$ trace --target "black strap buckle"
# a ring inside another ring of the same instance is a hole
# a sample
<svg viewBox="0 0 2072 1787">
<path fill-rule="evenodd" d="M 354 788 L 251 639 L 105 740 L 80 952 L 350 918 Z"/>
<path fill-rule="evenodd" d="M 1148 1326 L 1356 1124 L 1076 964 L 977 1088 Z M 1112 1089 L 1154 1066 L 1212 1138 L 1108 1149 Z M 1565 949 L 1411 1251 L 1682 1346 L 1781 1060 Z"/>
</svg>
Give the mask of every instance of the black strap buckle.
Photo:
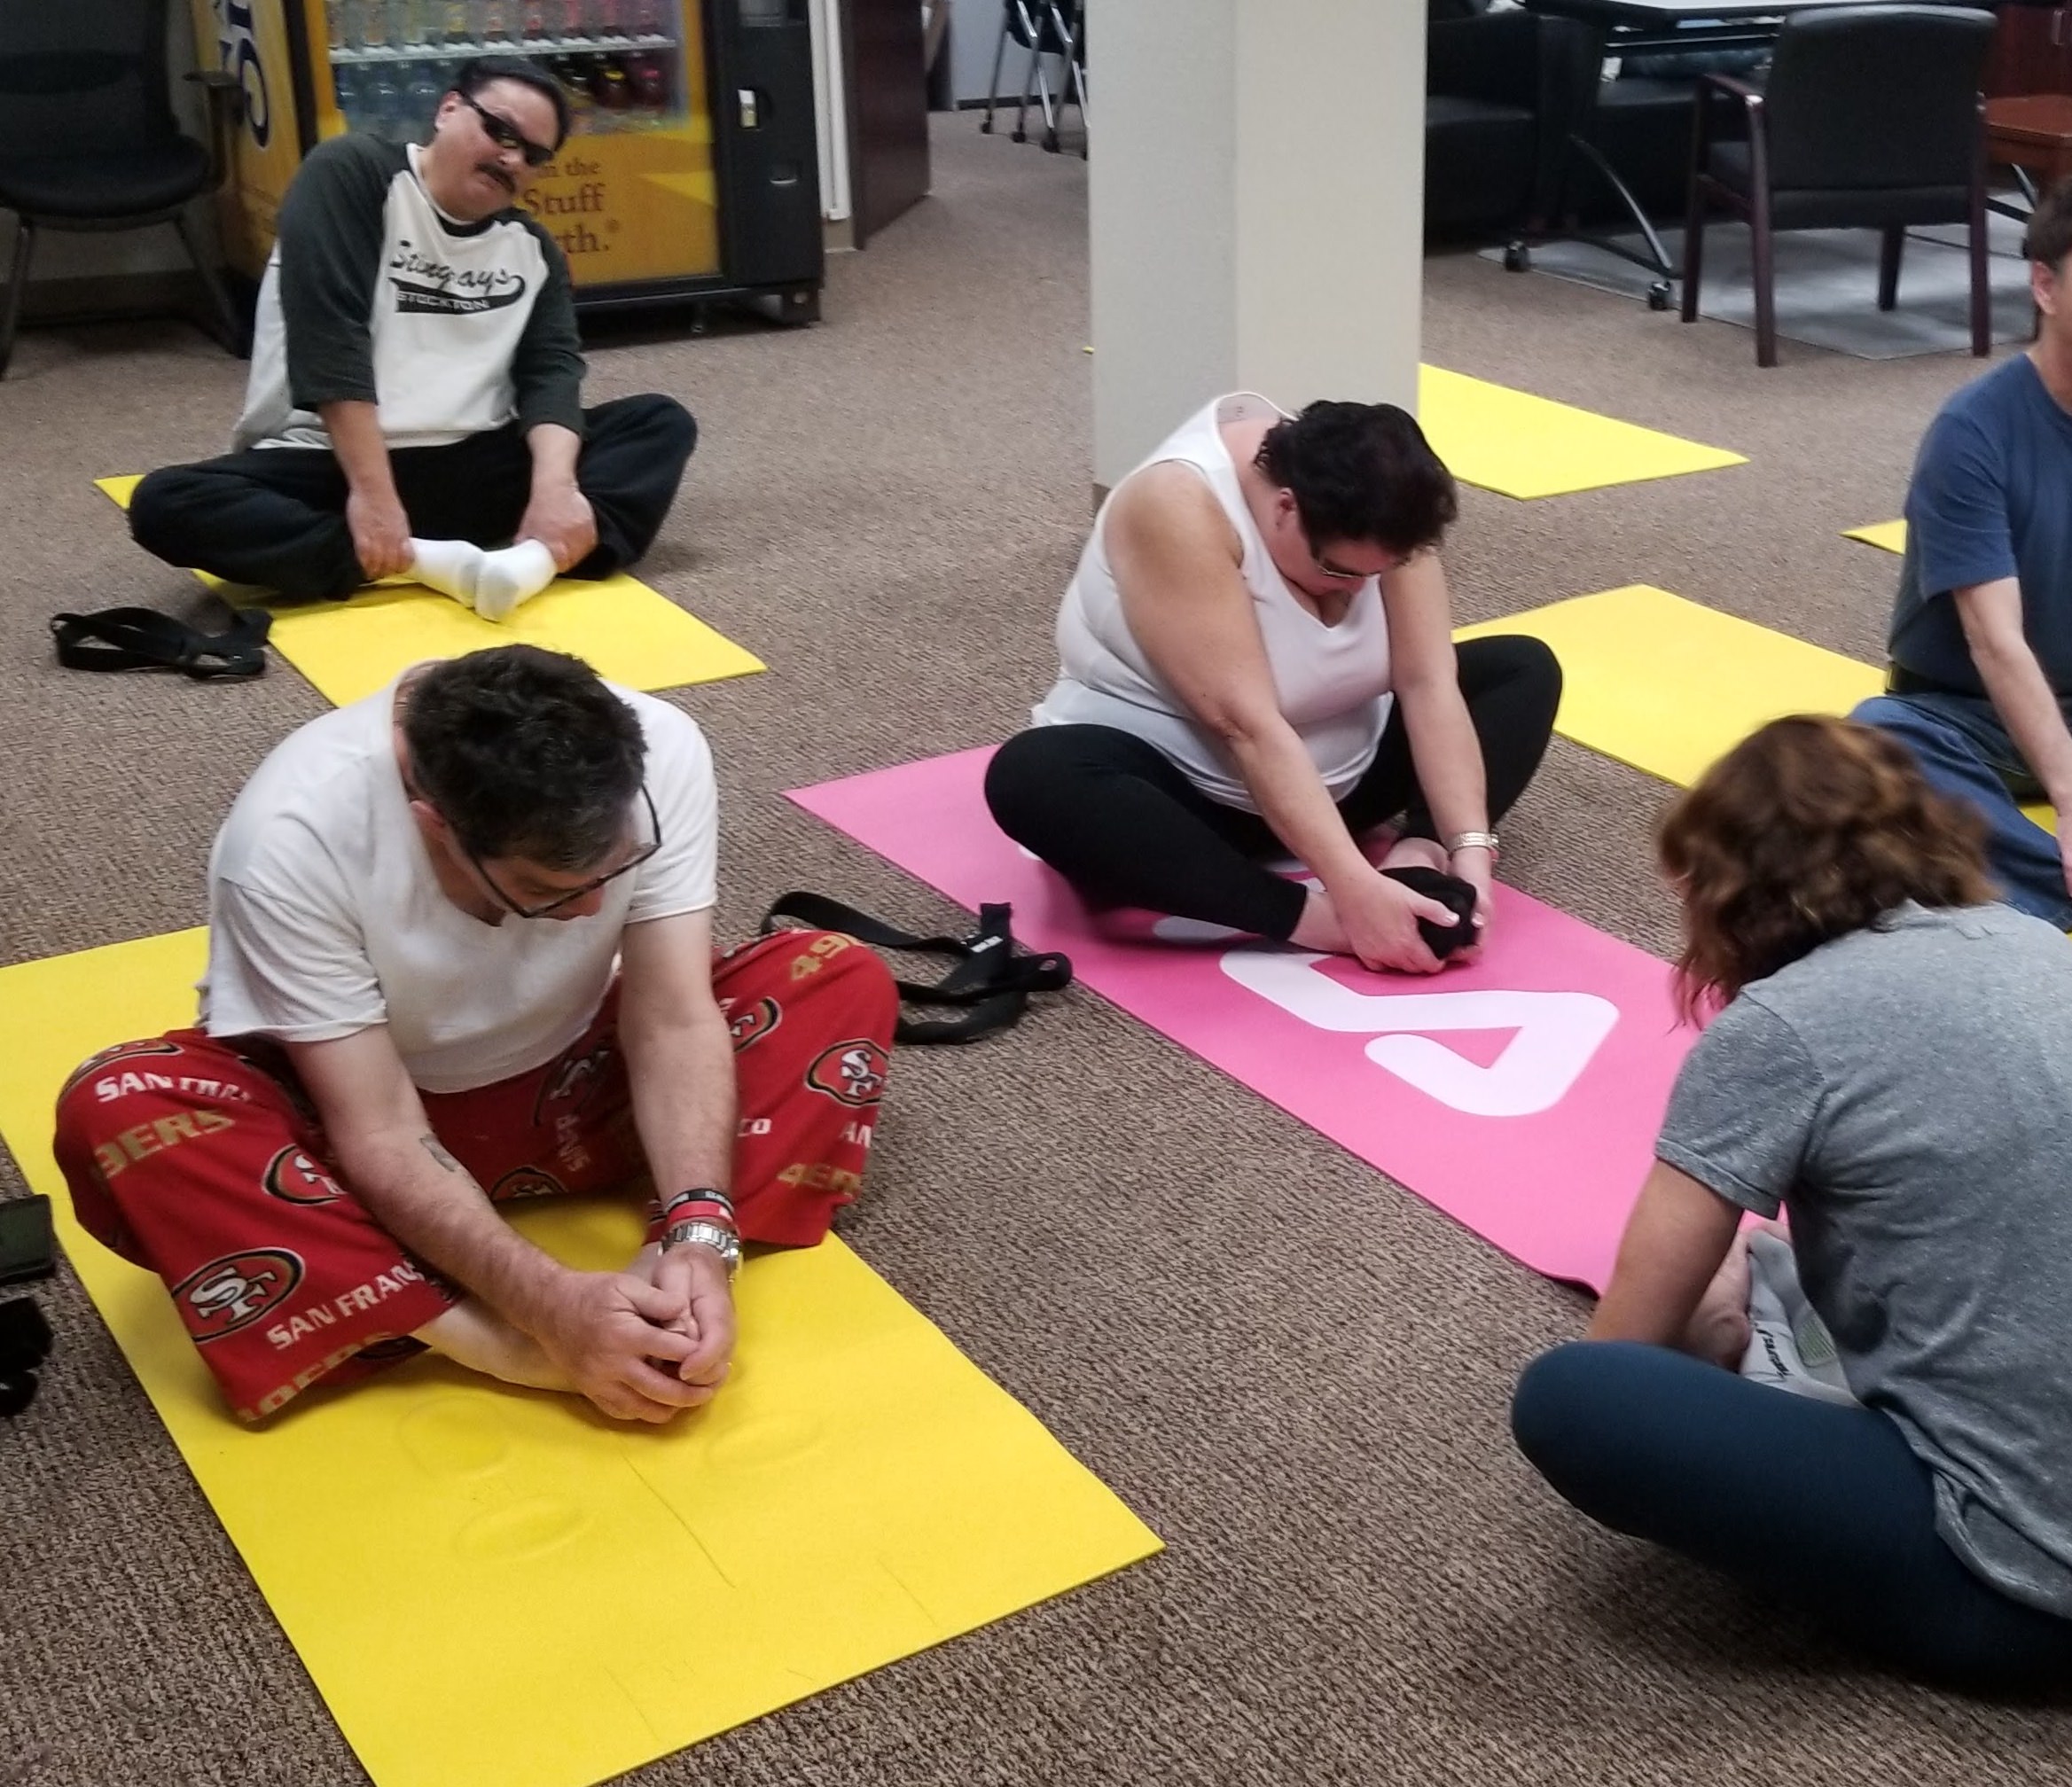
<svg viewBox="0 0 2072 1787">
<path fill-rule="evenodd" d="M 177 670 L 195 680 L 246 680 L 263 675 L 266 666 L 264 648 L 272 617 L 262 608 L 238 610 L 226 630 L 214 635 L 147 607 L 116 607 L 87 614 L 59 613 L 49 620 L 59 664 L 67 668 L 100 672 L 148 668 Z"/>
<path fill-rule="evenodd" d="M 939 982 L 895 981 L 903 998 L 917 1003 L 963 1007 L 958 1017 L 920 1019 L 901 1016 L 895 1032 L 895 1042 L 926 1044 L 970 1042 L 1011 1026 L 1024 1015 L 1031 993 L 1060 991 L 1072 982 L 1070 958 L 1057 952 L 1016 955 L 1011 928 L 1011 907 L 1004 902 L 981 905 L 978 928 L 969 938 L 914 935 L 826 896 L 797 890 L 778 899 L 760 926 L 763 935 L 771 934 L 786 917 L 809 927 L 843 933 L 875 948 L 951 956 L 956 963 Z"/>
</svg>

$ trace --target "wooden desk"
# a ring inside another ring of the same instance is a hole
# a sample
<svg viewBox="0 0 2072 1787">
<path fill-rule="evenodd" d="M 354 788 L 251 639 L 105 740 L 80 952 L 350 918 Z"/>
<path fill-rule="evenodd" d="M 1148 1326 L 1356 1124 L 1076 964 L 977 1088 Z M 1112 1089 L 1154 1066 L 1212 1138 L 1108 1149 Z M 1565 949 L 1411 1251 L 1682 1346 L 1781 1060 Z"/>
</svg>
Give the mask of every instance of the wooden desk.
<svg viewBox="0 0 2072 1787">
<path fill-rule="evenodd" d="M 2045 188 L 2072 174 L 2072 96 L 2048 93 L 1998 98 L 1985 102 L 1987 156 L 1992 164 L 2025 168 Z"/>
</svg>

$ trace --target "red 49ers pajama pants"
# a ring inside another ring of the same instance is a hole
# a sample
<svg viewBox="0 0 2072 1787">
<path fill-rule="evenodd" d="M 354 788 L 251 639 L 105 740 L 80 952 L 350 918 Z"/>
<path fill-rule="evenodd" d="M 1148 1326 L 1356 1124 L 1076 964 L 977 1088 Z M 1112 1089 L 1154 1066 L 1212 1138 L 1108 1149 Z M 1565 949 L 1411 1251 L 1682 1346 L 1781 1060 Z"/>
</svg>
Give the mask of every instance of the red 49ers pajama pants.
<svg viewBox="0 0 2072 1787">
<path fill-rule="evenodd" d="M 465 1294 L 410 1258 L 340 1181 L 317 1116 L 280 1050 L 253 1039 L 218 1040 L 189 1029 L 102 1051 L 76 1071 L 59 1098 L 55 1151 L 82 1226 L 117 1253 L 160 1275 L 233 1410 L 247 1420 L 269 1415 L 323 1377 L 340 1383 L 419 1349 L 408 1337 Z M 861 1186 L 898 1007 L 887 970 L 868 949 L 833 932 L 786 932 L 715 956 L 713 985 L 735 1039 L 739 1116 L 732 1191 L 742 1236 L 750 1241 L 811 1246 Z M 584 1034 L 546 1065 L 457 1095 L 421 1095 L 432 1130 L 495 1199 L 645 1186 L 646 1167 L 633 1124 L 629 1088 L 615 1033 L 616 988 Z"/>
</svg>

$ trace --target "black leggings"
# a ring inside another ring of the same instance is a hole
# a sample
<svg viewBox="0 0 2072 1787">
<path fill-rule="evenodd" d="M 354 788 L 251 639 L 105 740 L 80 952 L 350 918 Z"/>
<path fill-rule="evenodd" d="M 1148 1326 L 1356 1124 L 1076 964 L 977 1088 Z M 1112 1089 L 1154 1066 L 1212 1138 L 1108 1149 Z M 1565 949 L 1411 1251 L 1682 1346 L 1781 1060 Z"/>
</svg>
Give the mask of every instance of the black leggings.
<svg viewBox="0 0 2072 1787">
<path fill-rule="evenodd" d="M 1176 764 L 1156 747 L 1116 728 L 1081 724 L 1032 728 L 1010 739 L 992 759 L 984 784 L 988 805 L 1001 829 L 1099 903 L 1145 908 L 1286 940 L 1301 918 L 1307 896 L 1302 886 L 1263 868 L 1259 860 L 1286 849 L 1261 816 L 1220 804 L 1197 790 Z M 1529 636 L 1505 636 L 1463 642 L 1457 649 L 1460 687 L 1483 755 L 1490 822 L 1508 811 L 1537 770 L 1552 730 L 1562 685 L 1560 664 L 1548 646 Z M 1412 762 L 1400 701 L 1392 711 L 1372 762 L 1338 808 L 1349 831 L 1358 835 L 1402 813 L 1405 835 L 1435 836 Z"/>
<path fill-rule="evenodd" d="M 1969 1570 L 1937 1533 L 1935 1479 L 1889 1416 L 1876 1409 L 1826 1403 L 1750 1381 L 1679 1352 L 1625 1342 L 1580 1342 L 1556 1348 L 1528 1367 L 1514 1394 L 1512 1425 L 1521 1450 L 1562 1497 L 1602 1525 L 1685 1555 L 1787 1603 L 1859 1648 L 1912 1674 L 1974 1691 L 2022 1694 L 2072 1689 L 2072 1622 L 2011 1599 Z"/>
<path fill-rule="evenodd" d="M 136 490 L 128 513 L 134 539 L 147 550 L 172 564 L 294 597 L 344 598 L 366 581 L 345 517 L 348 490 L 343 467 L 328 448 L 254 449 L 199 464 L 164 468 L 147 476 Z M 598 543 L 568 574 L 585 579 L 606 578 L 643 557 L 663 522 L 696 443 L 696 423 L 681 404 L 665 395 L 647 394 L 615 400 L 586 410 L 575 480 L 593 510 Z M 448 445 L 392 449 L 388 458 L 413 536 L 501 546 L 514 534 L 530 498 L 531 457 L 524 433 L 514 424 Z"/>
</svg>

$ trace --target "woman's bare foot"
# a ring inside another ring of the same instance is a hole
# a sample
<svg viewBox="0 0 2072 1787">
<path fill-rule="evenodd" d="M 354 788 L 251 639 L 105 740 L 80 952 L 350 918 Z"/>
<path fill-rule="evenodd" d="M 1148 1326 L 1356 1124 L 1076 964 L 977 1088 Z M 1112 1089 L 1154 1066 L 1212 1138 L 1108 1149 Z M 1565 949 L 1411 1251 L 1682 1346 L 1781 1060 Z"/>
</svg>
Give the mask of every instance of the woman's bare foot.
<svg viewBox="0 0 2072 1787">
<path fill-rule="evenodd" d="M 570 1391 L 574 1386 L 534 1339 L 475 1298 L 467 1298 L 415 1331 L 415 1338 L 458 1364 L 513 1384 L 546 1390 Z"/>
<path fill-rule="evenodd" d="M 1387 852 L 1378 866 L 1383 870 L 1409 866 L 1427 867 L 1443 873 L 1450 872 L 1450 860 L 1444 849 L 1435 839 L 1413 837 L 1403 837 L 1396 840 Z"/>
<path fill-rule="evenodd" d="M 1350 941 L 1329 894 L 1320 885 L 1310 888 L 1302 917 L 1288 940 L 1294 947 L 1328 954 L 1349 955 L 1352 953 Z"/>
</svg>

